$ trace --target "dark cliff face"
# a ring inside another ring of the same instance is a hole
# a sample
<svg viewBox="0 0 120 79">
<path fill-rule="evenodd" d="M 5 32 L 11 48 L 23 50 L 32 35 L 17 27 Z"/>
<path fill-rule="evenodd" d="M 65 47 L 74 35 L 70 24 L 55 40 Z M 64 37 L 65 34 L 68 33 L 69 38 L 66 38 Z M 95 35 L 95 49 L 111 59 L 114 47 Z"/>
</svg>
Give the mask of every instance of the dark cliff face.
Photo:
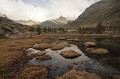
<svg viewBox="0 0 120 79">
<path fill-rule="evenodd" d="M 0 17 L 0 30 L 7 32 L 5 33 L 9 32 L 13 33 L 15 29 L 16 30 L 20 32 L 24 32 L 26 30 L 24 29 L 28 27 L 21 24 L 16 23 L 9 19 L 8 18 Z"/>
<path fill-rule="evenodd" d="M 72 28 L 73 29 L 79 27 L 95 27 L 98 22 L 101 21 L 102 21 L 104 25 L 107 24 L 109 24 L 114 21 L 114 23 L 117 19 L 117 22 L 120 21 L 120 0 L 102 0 L 94 4 L 87 8 L 86 9 L 75 21 L 71 22 L 70 21 L 67 25 L 68 28 Z"/>
</svg>

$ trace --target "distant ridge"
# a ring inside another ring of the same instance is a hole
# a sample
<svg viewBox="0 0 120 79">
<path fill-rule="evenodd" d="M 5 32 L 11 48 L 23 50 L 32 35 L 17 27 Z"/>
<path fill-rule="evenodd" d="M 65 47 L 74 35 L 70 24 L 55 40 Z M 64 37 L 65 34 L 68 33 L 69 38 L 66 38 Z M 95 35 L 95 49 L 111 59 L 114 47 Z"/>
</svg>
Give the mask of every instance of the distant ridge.
<svg viewBox="0 0 120 79">
<path fill-rule="evenodd" d="M 70 21 L 65 18 L 66 17 L 60 16 L 59 18 L 45 21 L 41 23 L 40 24 L 41 27 L 62 27 Z"/>
<path fill-rule="evenodd" d="M 25 25 L 31 25 L 29 26 L 35 25 L 40 23 L 41 22 L 37 22 L 32 20 L 14 20 L 14 22 L 19 23 Z"/>
</svg>

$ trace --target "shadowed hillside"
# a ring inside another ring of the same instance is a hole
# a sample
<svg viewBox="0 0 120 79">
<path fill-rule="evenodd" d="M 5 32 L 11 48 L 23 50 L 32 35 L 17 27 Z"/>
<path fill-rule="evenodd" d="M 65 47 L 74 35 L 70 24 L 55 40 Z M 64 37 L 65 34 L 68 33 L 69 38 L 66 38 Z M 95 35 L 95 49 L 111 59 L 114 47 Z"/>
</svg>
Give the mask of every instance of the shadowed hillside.
<svg viewBox="0 0 120 79">
<path fill-rule="evenodd" d="M 95 27 L 99 21 L 102 21 L 103 23 L 103 25 L 115 25 L 115 23 L 119 21 L 120 23 L 120 0 L 102 0 L 92 5 L 85 10 L 75 21 L 71 22 L 70 21 L 67 25 L 68 28 L 76 29 L 74 28 L 81 27 Z"/>
<path fill-rule="evenodd" d="M 18 23 L 16 23 L 9 19 L 8 18 L 0 17 L 0 36 L 3 36 L 7 34 L 16 34 L 22 32 L 20 33 L 24 33 L 29 27 Z"/>
</svg>

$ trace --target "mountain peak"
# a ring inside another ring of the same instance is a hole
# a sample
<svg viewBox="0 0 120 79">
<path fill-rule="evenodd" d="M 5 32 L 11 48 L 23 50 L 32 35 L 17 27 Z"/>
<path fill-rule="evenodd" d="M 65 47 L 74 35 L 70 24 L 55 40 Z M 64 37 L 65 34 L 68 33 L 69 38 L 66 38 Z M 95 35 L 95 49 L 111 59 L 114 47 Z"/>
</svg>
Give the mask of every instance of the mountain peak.
<svg viewBox="0 0 120 79">
<path fill-rule="evenodd" d="M 66 18 L 61 15 L 58 19 L 61 20 L 68 20 Z"/>
<path fill-rule="evenodd" d="M 4 14 L 0 13 L 0 17 L 7 18 L 8 20 L 8 17 Z"/>
</svg>

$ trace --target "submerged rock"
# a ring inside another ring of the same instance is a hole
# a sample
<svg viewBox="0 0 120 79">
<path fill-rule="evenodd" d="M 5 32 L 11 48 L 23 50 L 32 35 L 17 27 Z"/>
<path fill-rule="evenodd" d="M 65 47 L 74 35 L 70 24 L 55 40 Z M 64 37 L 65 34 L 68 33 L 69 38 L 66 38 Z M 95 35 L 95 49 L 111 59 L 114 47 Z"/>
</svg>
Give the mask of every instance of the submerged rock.
<svg viewBox="0 0 120 79">
<path fill-rule="evenodd" d="M 106 49 L 102 48 L 88 48 L 85 50 L 89 53 L 96 54 L 108 54 L 110 52 Z"/>
<path fill-rule="evenodd" d="M 47 49 L 53 47 L 53 45 L 48 43 L 41 43 L 32 47 L 35 49 L 42 50 L 43 49 Z"/>
<path fill-rule="evenodd" d="M 83 44 L 87 47 L 95 47 L 96 45 L 96 43 L 94 42 L 86 42 Z"/>
<path fill-rule="evenodd" d="M 69 51 L 64 51 L 61 53 L 59 54 L 62 55 L 64 58 L 71 59 L 81 56 L 79 55 L 82 55 L 72 50 L 67 50 Z"/>
<path fill-rule="evenodd" d="M 67 73 L 60 77 L 55 78 L 58 79 L 101 79 L 101 77 L 100 76 L 95 74 L 96 73 L 91 73 L 84 71 L 78 71 L 72 70 L 68 72 Z"/>
</svg>

